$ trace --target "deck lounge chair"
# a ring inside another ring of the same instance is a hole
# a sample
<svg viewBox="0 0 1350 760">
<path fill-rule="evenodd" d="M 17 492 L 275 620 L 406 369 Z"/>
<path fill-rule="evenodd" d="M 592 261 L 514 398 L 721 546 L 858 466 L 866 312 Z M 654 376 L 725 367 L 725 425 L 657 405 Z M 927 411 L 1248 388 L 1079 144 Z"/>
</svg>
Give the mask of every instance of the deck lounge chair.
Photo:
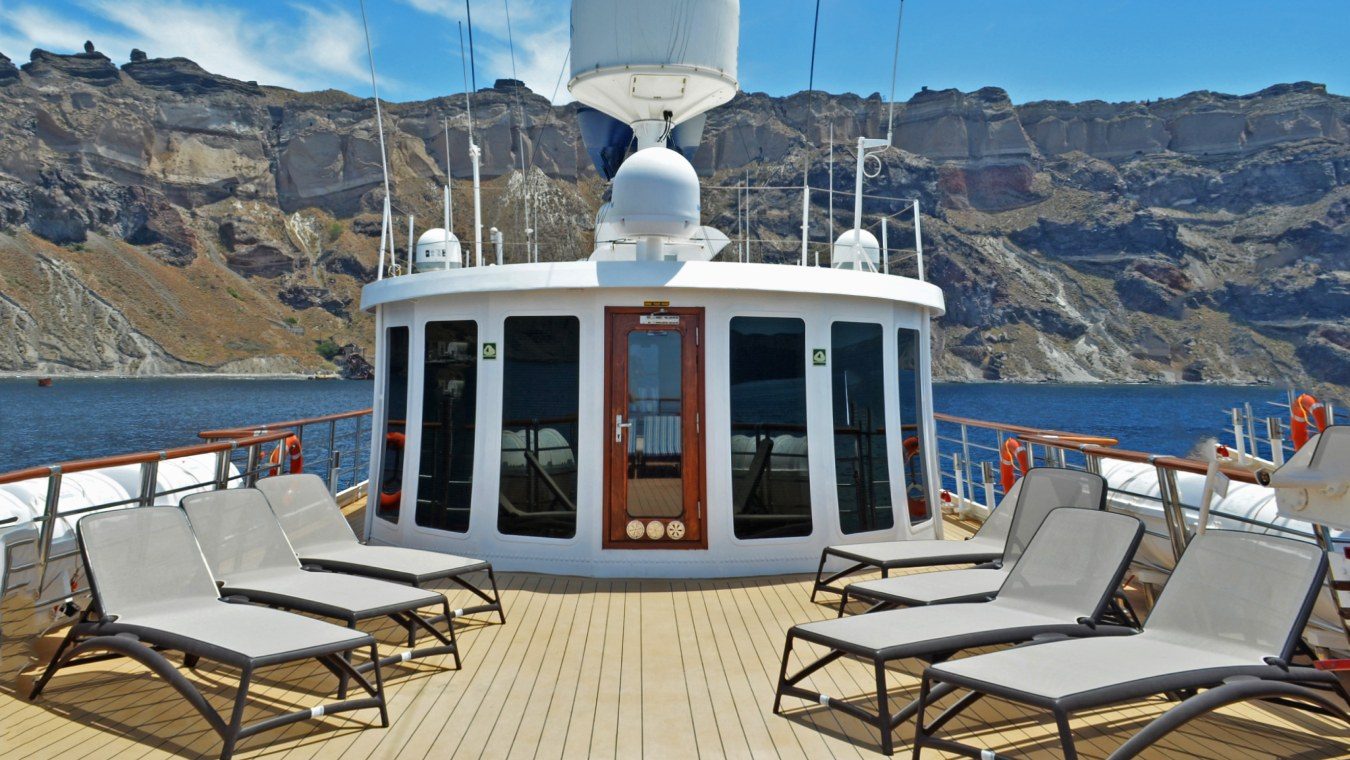
<svg viewBox="0 0 1350 760">
<path fill-rule="evenodd" d="M 932 735 L 952 717 L 985 695 L 1047 709 L 1054 714 L 1065 758 L 1077 758 L 1068 718 L 1072 713 L 1165 693 L 1183 700 L 1126 742 L 1111 758 L 1130 758 L 1185 722 L 1225 705 L 1252 699 L 1291 700 L 1350 720 L 1344 708 L 1323 695 L 1326 689 L 1350 699 L 1332 673 L 1289 664 L 1327 570 L 1327 560 L 1318 545 L 1274 536 L 1240 531 L 1211 530 L 1191 540 L 1140 633 L 1122 637 L 1056 642 L 997 652 L 928 667 L 923 678 L 914 758 L 927 746 L 983 758 L 995 757 L 993 752 Z M 970 691 L 926 726 L 922 713 L 938 696 L 959 689 Z"/>
<path fill-rule="evenodd" d="M 184 513 L 177 507 L 140 507 L 86 515 L 77 525 L 78 538 L 94 599 L 70 630 L 32 690 L 30 700 L 38 697 L 52 677 L 63 667 L 121 656 L 140 662 L 169 683 L 201 714 L 223 740 L 221 758 L 230 758 L 238 739 L 325 714 L 378 707 L 382 726 L 389 726 L 381 673 L 377 663 L 372 684 L 343 657 L 367 647 L 372 660 L 377 657 L 376 642 L 369 635 L 315 619 L 222 599 Z M 315 658 L 338 678 L 355 680 L 367 695 L 261 719 L 247 726 L 241 723 L 254 673 L 261 668 Z M 203 658 L 240 669 L 240 682 L 228 720 L 207 702 L 202 694 L 165 656 L 161 650 L 182 651 L 190 668 Z"/>
<path fill-rule="evenodd" d="M 1143 524 L 1136 518 L 1104 512 L 1060 508 L 1049 515 L 992 601 L 899 609 L 796 625 L 788 632 L 773 711 L 780 714 L 783 695 L 800 697 L 847 713 L 878 727 L 882 752 L 893 753 L 893 730 L 919 711 L 918 701 L 892 713 L 887 690 L 887 665 L 893 661 L 915 658 L 930 662 L 943 660 L 967 648 L 1016 643 L 1052 636 L 1124 635 L 1134 629 L 1099 624 L 1143 534 Z M 870 662 L 875 670 L 877 713 L 871 713 L 860 706 L 802 688 L 797 683 L 845 655 Z M 827 648 L 829 652 L 794 674 L 788 675 L 788 661 L 798 638 Z"/>
<path fill-rule="evenodd" d="M 1103 510 L 1106 505 L 1107 484 L 1100 475 L 1071 469 L 1042 467 L 1032 469 L 1019 482 L 1021 486 L 1004 550 L 999 560 L 986 566 L 864 581 L 848 585 L 841 596 L 839 611 L 841 617 L 851 597 L 872 603 L 871 611 L 902 606 L 914 606 L 965 601 L 983 601 L 994 596 L 1045 518 L 1052 510 L 1063 507 Z"/>
<path fill-rule="evenodd" d="M 370 546 L 359 541 L 321 479 L 313 474 L 293 474 L 259 479 L 256 486 L 265 496 L 302 564 L 332 571 L 381 579 L 420 587 L 426 583 L 443 579 L 451 581 L 483 600 L 483 604 L 451 611 L 454 617 L 494 611 L 498 614 L 500 622 L 505 623 L 504 610 L 490 563 L 445 553 L 388 546 Z M 475 572 L 486 572 L 491 590 L 490 594 L 464 578 Z"/>
<path fill-rule="evenodd" d="M 965 541 L 937 539 L 920 539 L 876 542 L 830 546 L 823 549 L 810 600 L 814 603 L 820 592 L 844 593 L 844 587 L 833 584 L 851 575 L 878 569 L 885 579 L 893 569 L 962 564 L 979 564 L 997 560 L 1002 556 L 1022 487 L 1022 480 L 1018 480 L 991 513 L 977 532 Z M 833 557 L 851 563 L 843 569 L 825 577 L 825 565 Z"/>
<path fill-rule="evenodd" d="M 363 621 L 385 617 L 392 619 L 408 633 L 408 650 L 381 658 L 385 665 L 428 656 L 452 654 L 457 669 L 460 665 L 448 601 L 441 593 L 359 576 L 304 570 L 262 494 L 254 489 L 229 489 L 188 496 L 181 502 L 222 593 L 265 605 L 338 619 L 354 630 Z M 447 632 L 442 632 L 418 614 L 421 608 L 440 607 Z M 418 629 L 430 634 L 439 643 L 415 649 Z M 369 661 L 357 668 L 363 671 L 373 666 Z"/>
</svg>

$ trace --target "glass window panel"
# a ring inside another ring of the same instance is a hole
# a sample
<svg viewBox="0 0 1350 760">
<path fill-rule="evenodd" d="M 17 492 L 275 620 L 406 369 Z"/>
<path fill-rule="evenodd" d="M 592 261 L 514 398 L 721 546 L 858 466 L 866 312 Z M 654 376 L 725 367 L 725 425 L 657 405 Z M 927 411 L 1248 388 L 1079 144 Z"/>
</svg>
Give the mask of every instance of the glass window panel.
<svg viewBox="0 0 1350 760">
<path fill-rule="evenodd" d="M 677 518 L 683 514 L 684 472 L 683 439 L 682 334 L 675 330 L 632 331 L 628 337 L 627 420 L 633 423 L 628 435 L 627 514 L 635 518 Z"/>
<path fill-rule="evenodd" d="M 730 395 L 733 522 L 735 535 L 742 539 L 802 536 L 812 533 L 806 422 L 806 349 L 804 321 L 797 318 L 735 317 L 730 322 Z"/>
<path fill-rule="evenodd" d="M 846 534 L 892 528 L 893 524 L 886 446 L 882 327 L 877 324 L 845 322 L 835 322 L 831 331 L 831 366 L 837 490 L 841 528 Z"/>
<path fill-rule="evenodd" d="M 475 321 L 447 321 L 426 323 L 425 338 L 422 426 L 416 521 L 418 525 L 454 532 L 466 532 L 469 526 L 474 462 L 477 367 L 477 326 Z"/>
<path fill-rule="evenodd" d="M 503 407 L 498 529 L 503 534 L 566 538 L 576 535 L 577 462 L 579 386 L 579 319 L 571 316 L 508 317 L 504 324 L 503 369 Z"/>
<path fill-rule="evenodd" d="M 378 494 L 376 516 L 396 523 L 401 505 L 408 388 L 409 384 L 409 327 L 393 327 L 386 330 L 385 361 L 384 416 L 382 434 L 384 444 L 380 457 L 380 465 L 375 474 L 379 481 L 370 492 Z"/>
<path fill-rule="evenodd" d="M 902 458 L 904 470 L 904 481 L 907 505 L 911 522 L 921 521 L 931 516 L 924 477 L 924 459 L 921 452 L 921 442 L 925 439 L 922 427 L 923 410 L 921 405 L 919 363 L 920 344 L 918 331 L 901 327 L 897 333 L 897 342 L 899 409 L 902 426 Z"/>
</svg>

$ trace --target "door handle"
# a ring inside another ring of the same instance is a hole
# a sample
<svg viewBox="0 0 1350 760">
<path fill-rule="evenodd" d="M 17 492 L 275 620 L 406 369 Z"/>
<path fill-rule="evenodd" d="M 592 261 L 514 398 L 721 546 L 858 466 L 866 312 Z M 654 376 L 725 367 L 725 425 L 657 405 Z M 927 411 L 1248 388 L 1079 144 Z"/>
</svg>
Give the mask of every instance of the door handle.
<svg viewBox="0 0 1350 760">
<path fill-rule="evenodd" d="M 631 428 L 633 424 L 631 421 L 624 423 L 622 414 L 617 414 L 615 421 L 615 443 L 623 443 L 623 430 L 626 428 Z"/>
</svg>

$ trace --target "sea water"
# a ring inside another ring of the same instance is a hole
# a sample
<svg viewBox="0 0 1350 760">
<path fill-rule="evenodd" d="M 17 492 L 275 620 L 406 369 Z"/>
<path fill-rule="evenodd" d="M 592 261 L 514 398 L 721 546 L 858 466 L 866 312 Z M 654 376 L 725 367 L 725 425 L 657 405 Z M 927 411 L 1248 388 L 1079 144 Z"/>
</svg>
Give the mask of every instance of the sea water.
<svg viewBox="0 0 1350 760">
<path fill-rule="evenodd" d="M 66 460 L 199 444 L 198 431 L 275 422 L 370 407 L 374 384 L 360 381 L 247 380 L 231 379 L 59 379 L 46 389 L 30 379 L 0 379 L 0 472 Z M 993 383 L 985 384 L 936 384 L 933 391 L 936 411 L 965 417 L 1116 437 L 1123 448 L 1183 456 L 1205 437 L 1231 438 L 1226 410 L 1250 402 L 1257 417 L 1286 415 L 1271 403 L 1282 401 L 1285 393 L 1276 388 L 1185 385 L 1072 385 Z M 305 452 L 321 457 L 320 448 L 326 448 L 327 429 L 311 428 Z M 338 450 L 351 448 L 339 441 Z"/>
</svg>

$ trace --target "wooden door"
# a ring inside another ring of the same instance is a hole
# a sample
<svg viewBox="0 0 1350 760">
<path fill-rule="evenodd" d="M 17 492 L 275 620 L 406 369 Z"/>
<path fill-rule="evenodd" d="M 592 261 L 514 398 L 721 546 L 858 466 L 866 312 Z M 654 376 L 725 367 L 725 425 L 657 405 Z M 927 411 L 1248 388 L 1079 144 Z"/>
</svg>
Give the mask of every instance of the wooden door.
<svg viewBox="0 0 1350 760">
<path fill-rule="evenodd" d="M 606 495 L 604 547 L 610 548 L 707 548 L 704 526 L 704 469 L 703 308 L 624 308 L 607 308 L 606 451 L 605 463 Z"/>
</svg>

